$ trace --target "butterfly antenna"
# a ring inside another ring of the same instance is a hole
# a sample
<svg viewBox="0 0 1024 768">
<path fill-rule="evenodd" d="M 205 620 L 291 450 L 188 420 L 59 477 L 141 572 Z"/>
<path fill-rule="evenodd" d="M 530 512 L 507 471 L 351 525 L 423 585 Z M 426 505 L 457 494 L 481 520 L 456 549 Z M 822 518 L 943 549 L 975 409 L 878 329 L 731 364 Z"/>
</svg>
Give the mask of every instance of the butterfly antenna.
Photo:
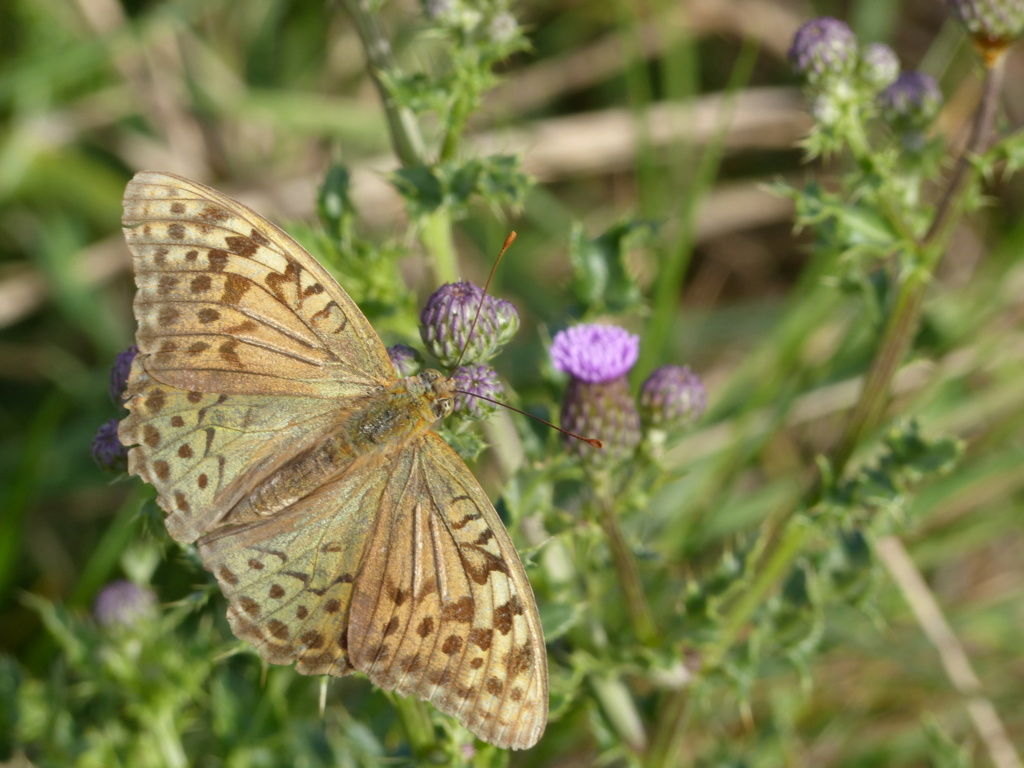
<svg viewBox="0 0 1024 768">
<path fill-rule="evenodd" d="M 505 253 L 517 237 L 517 233 L 513 229 L 506 239 L 491 269 L 484 286 L 479 304 L 468 334 L 466 343 L 453 370 L 458 368 L 468 346 L 481 314 L 483 305 L 488 294 L 488 290 L 500 262 Z M 456 392 L 480 399 L 505 408 L 534 420 L 558 431 L 568 436 L 582 441 L 598 449 L 603 448 L 603 442 L 595 438 L 587 438 L 555 425 L 541 418 L 507 404 L 476 393 L 460 390 L 455 390 Z"/>
<path fill-rule="evenodd" d="M 485 283 L 475 316 L 469 330 L 466 341 L 459 358 L 454 367 L 453 370 L 458 368 L 468 346 L 477 325 L 485 301 L 488 294 L 488 290 L 500 262 L 505 253 L 518 235 L 513 229 L 507 237 L 492 267 Z"/>
<path fill-rule="evenodd" d="M 582 436 L 560 427 L 544 419 L 534 415 L 503 402 L 492 399 L 482 395 L 464 390 L 456 389 L 455 391 L 468 396 L 477 398 L 512 411 L 552 428 L 568 436 L 582 441 L 594 447 L 599 449 L 603 448 L 603 443 L 600 439 L 594 438 L 590 438 Z"/>
</svg>

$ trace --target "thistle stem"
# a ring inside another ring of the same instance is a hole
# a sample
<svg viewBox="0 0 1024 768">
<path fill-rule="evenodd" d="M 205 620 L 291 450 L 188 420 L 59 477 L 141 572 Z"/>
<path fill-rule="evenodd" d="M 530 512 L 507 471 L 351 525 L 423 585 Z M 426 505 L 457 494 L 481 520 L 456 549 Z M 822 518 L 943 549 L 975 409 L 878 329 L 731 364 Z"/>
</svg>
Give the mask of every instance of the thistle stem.
<svg viewBox="0 0 1024 768">
<path fill-rule="evenodd" d="M 625 596 L 627 610 L 636 636 L 641 643 L 649 646 L 657 641 L 657 631 L 653 622 L 636 561 L 622 529 L 620 520 L 615 507 L 615 498 L 611 491 L 607 474 L 602 472 L 595 477 L 595 501 L 601 527 L 608 541 L 615 569 Z"/>
<path fill-rule="evenodd" d="M 354 22 L 367 57 L 367 68 L 380 94 L 388 125 L 393 148 L 403 167 L 415 167 L 425 164 L 425 151 L 423 139 L 414 115 L 410 110 L 396 103 L 387 87 L 384 79 L 385 73 L 396 70 L 389 40 L 380 23 L 378 15 L 370 7 L 370 0 L 345 0 L 345 4 Z"/>
<path fill-rule="evenodd" d="M 412 753 L 418 758 L 428 758 L 438 751 L 439 747 L 436 740 L 433 724 L 424 702 L 417 698 L 411 697 L 407 698 L 394 693 L 391 697 Z"/>
</svg>

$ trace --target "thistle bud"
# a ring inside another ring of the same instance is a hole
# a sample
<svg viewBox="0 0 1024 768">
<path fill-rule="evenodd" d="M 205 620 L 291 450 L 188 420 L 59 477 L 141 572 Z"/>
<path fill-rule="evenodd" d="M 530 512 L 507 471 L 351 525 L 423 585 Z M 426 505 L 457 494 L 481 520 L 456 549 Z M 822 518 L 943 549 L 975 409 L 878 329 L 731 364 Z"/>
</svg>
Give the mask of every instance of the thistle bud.
<svg viewBox="0 0 1024 768">
<path fill-rule="evenodd" d="M 504 388 L 499 379 L 497 373 L 492 367 L 482 364 L 473 364 L 466 366 L 460 366 L 452 376 L 456 390 L 462 390 L 455 395 L 454 412 L 475 420 L 481 420 L 487 417 L 497 409 L 496 405 L 480 398 L 484 397 L 494 400 L 500 399 L 504 392 Z"/>
<path fill-rule="evenodd" d="M 860 57 L 859 70 L 862 80 L 876 90 L 882 89 L 893 83 L 897 78 L 901 69 L 899 60 L 896 54 L 889 46 L 882 43 L 872 43 L 864 47 Z"/>
<path fill-rule="evenodd" d="M 943 103 L 942 95 L 934 78 L 929 75 L 916 71 L 907 71 L 900 74 L 896 81 L 880 93 L 878 98 L 880 110 L 884 118 L 899 130 L 922 129 L 931 123 L 939 113 Z"/>
<path fill-rule="evenodd" d="M 432 294 L 421 313 L 420 324 L 421 337 L 429 351 L 446 366 L 454 366 L 462 355 L 463 363 L 485 362 L 493 357 L 501 346 L 515 334 L 519 324 L 518 313 L 511 303 L 484 295 L 480 288 L 469 282 L 463 281 L 444 285 Z M 482 301 L 480 316 L 470 339 L 470 329 Z"/>
<path fill-rule="evenodd" d="M 138 353 L 137 345 L 132 345 L 117 355 L 110 374 L 110 396 L 112 401 L 118 404 L 123 404 L 125 391 L 133 360 Z"/>
<path fill-rule="evenodd" d="M 421 370 L 423 363 L 422 357 L 417 350 L 407 345 L 402 344 L 398 344 L 391 347 L 387 348 L 388 355 L 395 369 L 396 375 L 402 378 L 414 376 Z"/>
<path fill-rule="evenodd" d="M 1019 0 L 947 0 L 947 6 L 951 15 L 961 23 L 966 29 L 976 47 L 980 50 L 989 66 L 1010 44 L 1024 33 L 1024 4 Z"/>
<path fill-rule="evenodd" d="M 111 471 L 119 471 L 125 469 L 127 465 L 127 450 L 121 443 L 118 437 L 118 419 L 114 418 L 100 426 L 93 439 L 91 449 L 94 458 L 101 468 Z"/>
<path fill-rule="evenodd" d="M 650 427 L 666 429 L 683 426 L 696 420 L 706 407 L 706 394 L 704 386 L 700 379 L 689 367 L 670 365 L 658 368 L 651 374 L 642 386 L 639 401 L 639 409 L 643 423 Z"/>
<path fill-rule="evenodd" d="M 857 45 L 854 34 L 844 22 L 828 17 L 820 17 L 807 22 L 795 33 L 788 57 L 795 71 L 804 76 L 812 85 L 832 77 L 840 77 L 850 73 L 856 61 Z"/>
<path fill-rule="evenodd" d="M 151 590 L 126 580 L 120 580 L 109 583 L 101 590 L 94 603 L 93 614 L 98 624 L 105 627 L 130 626 L 155 614 L 156 610 L 156 598 Z"/>
</svg>

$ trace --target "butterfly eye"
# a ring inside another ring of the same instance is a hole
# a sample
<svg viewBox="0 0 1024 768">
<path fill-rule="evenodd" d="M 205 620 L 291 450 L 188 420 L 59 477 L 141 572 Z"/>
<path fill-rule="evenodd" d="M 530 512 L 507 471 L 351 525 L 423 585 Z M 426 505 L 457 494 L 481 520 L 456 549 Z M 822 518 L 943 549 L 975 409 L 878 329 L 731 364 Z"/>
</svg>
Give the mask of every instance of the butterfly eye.
<svg viewBox="0 0 1024 768">
<path fill-rule="evenodd" d="M 437 419 L 443 419 L 452 413 L 453 409 L 453 399 L 446 397 L 435 400 L 432 407 L 434 414 Z"/>
</svg>

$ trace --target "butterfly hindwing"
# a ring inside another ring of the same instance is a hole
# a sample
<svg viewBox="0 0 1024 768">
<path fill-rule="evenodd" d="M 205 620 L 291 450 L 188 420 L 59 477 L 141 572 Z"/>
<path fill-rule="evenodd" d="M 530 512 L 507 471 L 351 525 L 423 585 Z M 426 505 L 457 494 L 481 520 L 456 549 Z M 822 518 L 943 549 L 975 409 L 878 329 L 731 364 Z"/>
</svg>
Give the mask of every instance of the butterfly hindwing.
<svg viewBox="0 0 1024 768">
<path fill-rule="evenodd" d="M 348 655 L 350 601 L 367 537 L 371 530 L 387 479 L 379 473 L 351 471 L 286 509 L 262 521 L 227 527 L 200 540 L 199 549 L 205 567 L 215 575 L 229 603 L 228 618 L 234 635 L 253 644 L 266 661 L 277 664 L 296 662 L 300 673 L 343 675 L 353 670 Z"/>
<path fill-rule="evenodd" d="M 532 591 L 514 547 L 489 500 L 463 462 L 439 436 L 430 432 L 399 458 L 386 495 L 393 504 L 383 507 L 366 548 L 356 583 L 350 619 L 349 641 L 352 664 L 379 686 L 423 698 L 442 711 L 453 716 L 481 738 L 502 747 L 527 748 L 537 741 L 546 724 L 547 706 L 546 660 L 543 637 Z"/>
</svg>

